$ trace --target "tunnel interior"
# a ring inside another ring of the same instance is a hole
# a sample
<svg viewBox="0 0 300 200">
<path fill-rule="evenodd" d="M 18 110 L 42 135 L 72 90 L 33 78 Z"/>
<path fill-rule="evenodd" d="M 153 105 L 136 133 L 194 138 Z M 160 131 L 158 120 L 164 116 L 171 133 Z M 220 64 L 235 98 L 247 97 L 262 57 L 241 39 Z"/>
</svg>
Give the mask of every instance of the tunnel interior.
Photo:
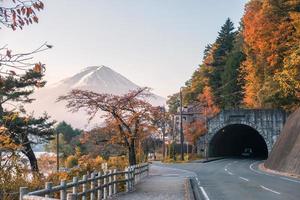
<svg viewBox="0 0 300 200">
<path fill-rule="evenodd" d="M 234 125 L 229 125 L 223 128 L 216 133 L 211 140 L 209 147 L 209 156 L 214 157 L 218 157 L 222 156 L 229 157 L 244 157 L 259 158 L 264 159 L 268 157 L 268 151 L 266 143 L 263 137 L 259 133 L 258 131 L 249 126 L 240 124 L 232 124 Z"/>
</svg>

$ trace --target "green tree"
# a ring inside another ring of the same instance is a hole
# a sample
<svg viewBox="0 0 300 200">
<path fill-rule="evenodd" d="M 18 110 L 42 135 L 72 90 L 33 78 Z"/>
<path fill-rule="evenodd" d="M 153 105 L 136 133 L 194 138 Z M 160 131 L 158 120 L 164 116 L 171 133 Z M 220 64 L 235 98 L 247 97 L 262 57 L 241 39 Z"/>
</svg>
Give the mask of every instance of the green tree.
<svg viewBox="0 0 300 200">
<path fill-rule="evenodd" d="M 222 75 L 224 72 L 228 58 L 233 48 L 235 39 L 237 33 L 235 30 L 233 22 L 228 18 L 223 26 L 222 26 L 215 43 L 213 48 L 211 49 L 212 59 L 209 64 L 211 67 L 212 71 L 209 78 L 210 83 L 209 83 L 213 90 L 215 98 L 216 98 L 216 103 L 221 107 L 223 107 L 225 103 L 223 99 L 219 97 L 223 94 L 221 93 L 222 81 Z"/>
<path fill-rule="evenodd" d="M 175 93 L 175 94 L 168 96 L 167 105 L 168 105 L 168 109 L 171 114 L 173 114 L 177 113 L 177 110 L 180 106 L 180 102 L 179 93 Z"/>
<path fill-rule="evenodd" d="M 72 138 L 77 136 L 81 134 L 82 131 L 78 129 L 75 129 L 69 124 L 64 121 L 63 121 L 59 123 L 56 128 L 55 127 L 56 132 L 60 133 L 65 137 L 63 138 L 67 141 L 71 141 Z"/>
<path fill-rule="evenodd" d="M 228 56 L 226 62 L 224 71 L 221 78 L 222 80 L 222 91 L 221 89 L 222 107 L 225 108 L 237 108 L 241 106 L 243 97 L 243 91 L 242 87 L 243 85 L 243 81 L 241 78 L 240 67 L 245 58 L 245 56 L 242 50 L 243 40 L 241 33 L 239 33 L 236 37 L 235 39 L 234 46 L 231 52 Z"/>
</svg>

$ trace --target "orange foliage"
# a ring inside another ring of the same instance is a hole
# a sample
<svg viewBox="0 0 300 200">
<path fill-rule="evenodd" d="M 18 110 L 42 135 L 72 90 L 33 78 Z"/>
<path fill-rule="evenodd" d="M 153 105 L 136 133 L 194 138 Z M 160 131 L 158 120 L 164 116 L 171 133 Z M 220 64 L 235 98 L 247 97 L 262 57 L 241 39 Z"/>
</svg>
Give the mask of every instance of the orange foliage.
<svg viewBox="0 0 300 200">
<path fill-rule="evenodd" d="M 246 55 L 246 59 L 242 66 L 242 72 L 244 75 L 245 84 L 244 89 L 244 102 L 247 107 L 255 108 L 266 107 L 268 100 L 272 98 L 280 92 L 280 89 L 278 83 L 274 78 L 275 75 L 283 70 L 284 63 L 283 62 L 288 50 L 293 46 L 291 42 L 293 33 L 295 29 L 289 18 L 288 12 L 284 10 L 285 3 L 281 2 L 275 3 L 276 2 L 266 0 L 262 1 L 258 0 L 252 0 L 246 5 L 245 12 L 242 20 L 244 27 L 243 31 L 244 43 L 244 52 Z"/>
<path fill-rule="evenodd" d="M 205 122 L 203 121 L 197 121 L 187 124 L 184 125 L 184 129 L 185 137 L 188 142 L 192 144 L 195 144 L 199 137 L 200 137 L 205 134 L 207 130 L 205 126 Z"/>
<path fill-rule="evenodd" d="M 213 116 L 218 113 L 220 109 L 218 107 L 215 103 L 213 96 L 212 89 L 211 87 L 207 86 L 205 86 L 202 93 L 199 95 L 198 99 L 201 105 L 203 106 L 204 110 L 204 115 L 208 118 L 212 117 Z"/>
</svg>

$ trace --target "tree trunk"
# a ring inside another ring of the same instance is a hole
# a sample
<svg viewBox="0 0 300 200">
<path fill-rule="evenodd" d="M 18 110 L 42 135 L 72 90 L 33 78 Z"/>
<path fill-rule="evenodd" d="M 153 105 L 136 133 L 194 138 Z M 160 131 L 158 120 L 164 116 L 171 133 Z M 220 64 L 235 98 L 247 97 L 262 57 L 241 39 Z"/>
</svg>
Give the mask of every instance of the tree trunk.
<svg viewBox="0 0 300 200">
<path fill-rule="evenodd" d="M 166 149 L 165 144 L 165 128 L 163 128 L 163 160 L 165 160 Z"/>
<path fill-rule="evenodd" d="M 32 173 L 33 172 L 37 172 L 38 174 L 39 170 L 37 160 L 37 159 L 33 151 L 29 142 L 28 138 L 26 138 L 23 145 L 22 145 L 24 148 L 24 150 L 22 151 L 26 156 L 29 160 L 31 168 Z"/>
<path fill-rule="evenodd" d="M 129 155 L 129 163 L 130 165 L 134 165 L 138 164 L 136 162 L 136 156 L 135 145 L 135 141 L 132 139 L 129 146 L 128 151 L 129 149 L 128 157 Z"/>
<path fill-rule="evenodd" d="M 196 152 L 196 145 L 194 143 L 192 146 L 192 154 L 195 154 Z"/>
</svg>

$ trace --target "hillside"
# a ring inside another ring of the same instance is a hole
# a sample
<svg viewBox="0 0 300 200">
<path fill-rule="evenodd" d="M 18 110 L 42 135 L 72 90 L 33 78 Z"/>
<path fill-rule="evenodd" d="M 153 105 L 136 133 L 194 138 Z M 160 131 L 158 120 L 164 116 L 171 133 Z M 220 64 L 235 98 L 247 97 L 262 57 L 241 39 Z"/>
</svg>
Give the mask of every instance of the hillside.
<svg viewBox="0 0 300 200">
<path fill-rule="evenodd" d="M 287 173 L 298 175 L 300 175 L 300 109 L 299 109 L 292 114 L 291 114 L 286 123 L 277 141 L 274 146 L 272 151 L 269 157 L 265 163 L 265 167 L 269 168 L 269 169 Z"/>
</svg>

